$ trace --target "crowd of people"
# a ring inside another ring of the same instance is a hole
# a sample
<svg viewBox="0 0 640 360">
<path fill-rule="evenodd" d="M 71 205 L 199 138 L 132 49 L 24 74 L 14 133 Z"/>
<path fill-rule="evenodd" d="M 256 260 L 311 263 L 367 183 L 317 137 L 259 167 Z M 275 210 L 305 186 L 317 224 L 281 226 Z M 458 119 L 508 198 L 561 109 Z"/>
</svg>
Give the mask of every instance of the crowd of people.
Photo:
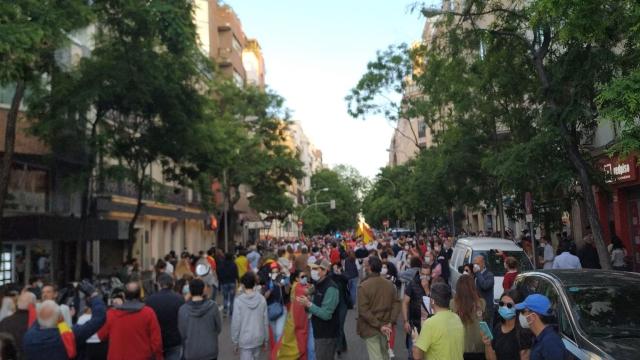
<svg viewBox="0 0 640 360">
<path fill-rule="evenodd" d="M 404 342 L 410 359 L 561 359 L 566 349 L 553 328 L 553 310 L 548 298 L 537 294 L 520 294 L 511 288 L 519 266 L 515 258 L 504 256 L 505 275 L 503 285 L 505 292 L 494 307 L 494 275 L 487 269 L 484 257 L 479 256 L 466 266 L 453 290 L 449 283 L 449 262 L 454 244 L 454 238 L 434 235 L 394 238 L 383 236 L 367 243 L 347 237 L 315 237 L 303 240 L 261 242 L 227 252 L 214 248 L 196 254 L 171 252 L 157 261 L 152 270 L 143 271 L 136 258 L 126 262 L 106 292 L 86 280 L 64 288 L 64 294 L 53 284 L 35 281 L 28 287 L 8 293 L 1 302 L 15 304 L 14 311 L 0 312 L 0 359 L 110 359 L 145 359 L 194 360 L 219 358 L 219 343 L 231 341 L 239 359 L 350 359 L 350 350 L 345 333 L 345 324 L 349 310 L 355 311 L 356 331 L 372 360 L 394 358 L 396 341 Z M 228 338 L 220 338 L 224 324 L 229 322 Z"/>
</svg>

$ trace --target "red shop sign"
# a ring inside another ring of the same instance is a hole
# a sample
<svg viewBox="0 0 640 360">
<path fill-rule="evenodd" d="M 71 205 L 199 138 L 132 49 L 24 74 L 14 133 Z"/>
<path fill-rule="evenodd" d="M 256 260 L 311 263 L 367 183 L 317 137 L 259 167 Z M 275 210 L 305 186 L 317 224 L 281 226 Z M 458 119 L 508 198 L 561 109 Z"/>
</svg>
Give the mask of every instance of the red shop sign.
<svg viewBox="0 0 640 360">
<path fill-rule="evenodd" d="M 621 160 L 616 157 L 603 159 L 600 163 L 602 171 L 608 175 L 607 182 L 613 184 L 636 181 L 638 176 L 638 171 L 636 159 L 633 155 L 624 160 Z"/>
</svg>

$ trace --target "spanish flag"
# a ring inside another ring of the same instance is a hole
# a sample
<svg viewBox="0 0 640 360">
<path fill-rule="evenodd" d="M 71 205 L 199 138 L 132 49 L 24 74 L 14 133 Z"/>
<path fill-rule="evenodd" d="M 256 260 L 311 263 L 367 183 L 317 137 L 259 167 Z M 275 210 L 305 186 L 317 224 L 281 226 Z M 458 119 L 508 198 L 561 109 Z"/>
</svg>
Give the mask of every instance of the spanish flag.
<svg viewBox="0 0 640 360">
<path fill-rule="evenodd" d="M 71 329 L 68 324 L 64 322 L 58 323 L 58 328 L 60 335 L 61 339 L 63 343 L 69 359 L 74 359 L 77 355 L 75 339 L 74 335 Z"/>
<path fill-rule="evenodd" d="M 369 225 L 365 222 L 363 218 L 360 218 L 359 221 L 355 236 L 357 238 L 361 237 L 363 238 L 363 242 L 366 244 L 370 243 L 374 238 L 374 234 L 372 230 Z"/>
<path fill-rule="evenodd" d="M 308 316 L 305 308 L 296 301 L 296 297 L 307 296 L 308 286 L 297 283 L 293 284 L 291 292 L 291 301 L 282 337 L 273 350 L 270 359 L 287 360 L 307 360 L 309 354 L 307 350 L 309 331 L 309 325 Z"/>
</svg>

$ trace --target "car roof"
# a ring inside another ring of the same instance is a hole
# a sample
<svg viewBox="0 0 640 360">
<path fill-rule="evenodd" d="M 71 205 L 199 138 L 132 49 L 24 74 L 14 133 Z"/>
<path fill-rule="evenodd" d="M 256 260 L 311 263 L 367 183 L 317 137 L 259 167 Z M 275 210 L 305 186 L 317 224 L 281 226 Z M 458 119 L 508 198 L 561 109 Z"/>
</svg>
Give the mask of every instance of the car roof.
<svg viewBox="0 0 640 360">
<path fill-rule="evenodd" d="M 640 274 L 631 272 L 594 269 L 561 269 L 550 270 L 540 270 L 523 273 L 524 277 L 539 274 L 544 274 L 554 278 L 566 287 L 571 286 L 587 286 L 612 284 L 618 286 L 640 286 Z"/>
<path fill-rule="evenodd" d="M 522 251 L 522 248 L 520 247 L 511 240 L 498 238 L 488 237 L 467 237 L 458 239 L 456 245 L 459 244 L 465 245 L 475 250 L 489 250 L 494 249 L 506 251 Z"/>
</svg>

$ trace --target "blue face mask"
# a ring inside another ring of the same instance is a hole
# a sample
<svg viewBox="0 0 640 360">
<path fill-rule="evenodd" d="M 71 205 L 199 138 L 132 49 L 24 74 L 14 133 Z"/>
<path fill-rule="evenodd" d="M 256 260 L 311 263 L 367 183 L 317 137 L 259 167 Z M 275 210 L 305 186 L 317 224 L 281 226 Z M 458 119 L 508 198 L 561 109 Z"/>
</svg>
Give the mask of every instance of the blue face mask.
<svg viewBox="0 0 640 360">
<path fill-rule="evenodd" d="M 300 283 L 303 285 L 307 285 L 308 284 L 308 280 L 307 277 L 303 277 L 300 279 Z"/>
<path fill-rule="evenodd" d="M 503 306 L 498 309 L 499 314 L 503 319 L 508 320 L 515 318 L 516 314 L 516 312 L 515 308 L 509 308 L 505 306 Z"/>
</svg>

